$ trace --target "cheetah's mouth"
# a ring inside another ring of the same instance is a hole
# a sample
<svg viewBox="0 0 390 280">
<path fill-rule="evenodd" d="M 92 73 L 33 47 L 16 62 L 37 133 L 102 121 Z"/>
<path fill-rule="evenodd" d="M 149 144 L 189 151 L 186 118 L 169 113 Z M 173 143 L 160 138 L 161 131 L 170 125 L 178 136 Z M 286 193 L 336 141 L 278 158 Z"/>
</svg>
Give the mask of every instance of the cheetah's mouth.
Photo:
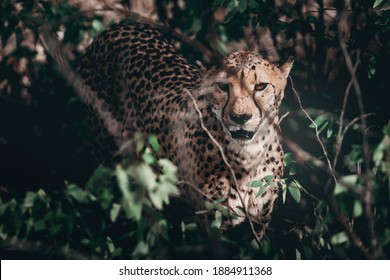
<svg viewBox="0 0 390 280">
<path fill-rule="evenodd" d="M 241 129 L 238 130 L 232 131 L 230 131 L 230 132 L 233 139 L 242 140 L 248 140 L 252 139 L 255 133 L 255 132 L 245 130 Z"/>
</svg>

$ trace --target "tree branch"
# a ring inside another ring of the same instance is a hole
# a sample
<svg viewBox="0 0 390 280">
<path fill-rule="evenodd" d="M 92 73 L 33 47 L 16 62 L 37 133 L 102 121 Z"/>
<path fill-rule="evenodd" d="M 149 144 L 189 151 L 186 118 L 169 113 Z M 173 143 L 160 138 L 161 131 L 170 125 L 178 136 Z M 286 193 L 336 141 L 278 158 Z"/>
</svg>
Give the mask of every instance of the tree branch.
<svg viewBox="0 0 390 280">
<path fill-rule="evenodd" d="M 370 178 L 372 178 L 370 168 L 370 160 L 367 137 L 363 137 L 363 143 L 364 159 L 365 171 L 366 175 L 363 181 L 366 184 L 363 199 L 365 206 L 364 206 L 367 223 L 368 230 L 370 237 L 370 248 L 374 256 L 377 254 L 377 241 L 374 230 L 374 216 L 371 208 L 372 202 L 372 193 L 373 189 Z M 338 32 L 339 38 L 339 42 L 342 53 L 344 57 L 347 68 L 350 74 L 355 93 L 357 98 L 361 119 L 361 123 L 363 131 L 366 132 L 367 130 L 367 122 L 365 117 L 363 100 L 361 88 L 359 83 L 356 77 L 351 57 L 349 53 L 345 42 L 344 37 L 341 31 L 342 24 L 347 22 L 347 12 L 351 5 L 350 0 L 345 0 L 345 5 L 340 17 Z"/>
<path fill-rule="evenodd" d="M 360 238 L 356 235 L 350 227 L 346 218 L 341 212 L 334 198 L 335 197 L 330 197 L 330 206 L 333 212 L 340 223 L 344 229 L 349 238 L 357 249 L 368 259 L 373 259 L 373 255 L 369 254 L 367 249 L 364 245 Z M 315 127 L 317 141 L 318 141 L 321 147 L 327 163 L 327 169 L 329 173 L 332 177 L 335 184 L 339 183 L 338 182 L 335 172 L 329 158 L 324 145 L 319 136 L 318 128 L 314 121 L 303 107 L 299 95 L 295 89 L 291 76 L 290 80 L 292 84 L 292 89 L 298 101 L 300 108 Z"/>
</svg>

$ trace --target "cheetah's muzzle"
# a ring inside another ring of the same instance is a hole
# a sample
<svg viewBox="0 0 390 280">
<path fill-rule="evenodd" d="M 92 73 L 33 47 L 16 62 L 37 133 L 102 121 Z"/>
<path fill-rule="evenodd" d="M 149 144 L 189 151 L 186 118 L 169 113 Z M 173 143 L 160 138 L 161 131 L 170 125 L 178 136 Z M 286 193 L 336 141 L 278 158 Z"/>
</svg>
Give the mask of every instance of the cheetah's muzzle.
<svg viewBox="0 0 390 280">
<path fill-rule="evenodd" d="M 252 139 L 255 133 L 255 132 L 245 130 L 241 129 L 234 131 L 230 131 L 232 138 L 238 140 L 248 140 Z"/>
</svg>

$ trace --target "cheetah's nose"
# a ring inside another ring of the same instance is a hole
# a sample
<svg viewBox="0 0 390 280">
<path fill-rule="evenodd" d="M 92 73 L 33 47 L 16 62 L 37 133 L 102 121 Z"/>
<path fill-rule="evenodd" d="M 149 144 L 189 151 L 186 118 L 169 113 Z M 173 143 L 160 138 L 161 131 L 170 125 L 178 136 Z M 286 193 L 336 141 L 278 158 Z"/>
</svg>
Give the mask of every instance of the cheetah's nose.
<svg viewBox="0 0 390 280">
<path fill-rule="evenodd" d="M 237 114 L 231 113 L 229 116 L 230 120 L 236 123 L 236 124 L 241 125 L 245 124 L 248 120 L 252 118 L 252 115 L 250 114 Z"/>
</svg>

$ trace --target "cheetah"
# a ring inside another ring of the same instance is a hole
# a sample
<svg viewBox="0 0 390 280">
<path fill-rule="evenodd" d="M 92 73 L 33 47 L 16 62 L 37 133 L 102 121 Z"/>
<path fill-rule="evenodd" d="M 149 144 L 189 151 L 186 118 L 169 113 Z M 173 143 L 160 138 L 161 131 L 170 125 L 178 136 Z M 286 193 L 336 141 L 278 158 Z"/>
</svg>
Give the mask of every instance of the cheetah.
<svg viewBox="0 0 390 280">
<path fill-rule="evenodd" d="M 100 35 L 87 49 L 79 65 L 80 76 L 90 95 L 105 101 L 100 110 L 109 113 L 116 123 L 121 124 L 121 140 L 131 139 L 136 131 L 157 136 L 161 149 L 161 157 L 168 158 L 178 167 L 179 186 L 182 197 L 190 202 L 196 210 L 205 210 L 205 202 L 218 200 L 231 213 L 233 218 L 226 222 L 230 228 L 240 224 L 248 218 L 258 226 L 258 236 L 262 236 L 269 222 L 279 188 L 277 184 L 270 184 L 260 196 L 258 190 L 249 186 L 250 182 L 271 176 L 273 182 L 277 182 L 283 174 L 283 152 L 281 144 L 278 111 L 283 98 L 288 76 L 293 64 L 292 56 L 280 65 L 273 64 L 255 52 L 245 51 L 234 52 L 225 57 L 220 65 L 207 70 L 196 64 L 190 62 L 178 53 L 174 46 L 174 41 L 167 33 L 146 24 L 123 22 L 114 25 Z M 97 112 L 92 112 L 96 137 L 106 140 L 111 137 L 107 130 L 110 125 Z"/>
</svg>

